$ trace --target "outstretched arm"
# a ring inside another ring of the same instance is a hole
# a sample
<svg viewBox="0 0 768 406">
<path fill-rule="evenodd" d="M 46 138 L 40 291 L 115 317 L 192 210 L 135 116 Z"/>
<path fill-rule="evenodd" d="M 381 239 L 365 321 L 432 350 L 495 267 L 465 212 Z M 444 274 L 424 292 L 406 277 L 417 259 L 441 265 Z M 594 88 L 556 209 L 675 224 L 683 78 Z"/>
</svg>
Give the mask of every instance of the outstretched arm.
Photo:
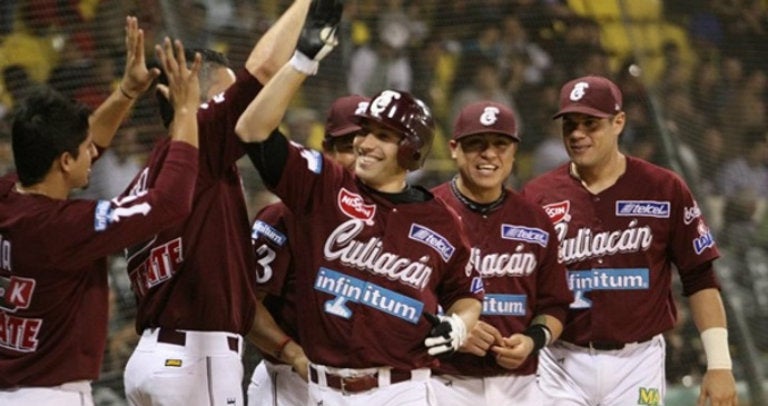
<svg viewBox="0 0 768 406">
<path fill-rule="evenodd" d="M 172 46 L 170 39 L 166 37 L 162 46 L 156 45 L 156 51 L 168 78 L 168 86 L 158 84 L 158 88 L 171 103 L 174 109 L 174 118 L 170 130 L 171 139 L 187 143 L 197 148 L 199 144 L 198 137 L 198 128 L 196 116 L 199 107 L 200 91 L 198 74 L 202 63 L 200 54 L 195 54 L 195 59 L 188 69 L 182 42 L 176 40 Z"/>
<path fill-rule="evenodd" d="M 289 59 L 292 54 L 300 34 L 310 6 L 311 0 L 296 0 L 267 31 L 258 41 L 251 52 L 245 64 L 246 69 L 263 84 L 266 84 Z"/>
<path fill-rule="evenodd" d="M 144 48 L 144 30 L 138 29 L 138 18 L 129 16 L 126 20 L 126 36 L 125 40 L 126 48 L 126 61 L 125 72 L 117 88 L 110 95 L 92 114 L 90 118 L 90 126 L 94 142 L 99 148 L 108 148 L 117 130 L 127 115 L 133 103 L 143 92 L 147 90 L 155 78 L 161 73 L 155 68 L 148 70 L 146 66 Z"/>
<path fill-rule="evenodd" d="M 271 132 L 278 127 L 292 99 L 307 77 L 317 72 L 319 61 L 327 55 L 337 44 L 336 29 L 341 17 L 342 7 L 341 0 L 315 0 L 304 24 L 296 51 L 290 61 L 282 66 L 274 77 L 267 82 L 256 98 L 252 101 L 238 120 L 235 130 L 239 137 L 245 142 L 261 142 L 267 139 Z"/>
</svg>

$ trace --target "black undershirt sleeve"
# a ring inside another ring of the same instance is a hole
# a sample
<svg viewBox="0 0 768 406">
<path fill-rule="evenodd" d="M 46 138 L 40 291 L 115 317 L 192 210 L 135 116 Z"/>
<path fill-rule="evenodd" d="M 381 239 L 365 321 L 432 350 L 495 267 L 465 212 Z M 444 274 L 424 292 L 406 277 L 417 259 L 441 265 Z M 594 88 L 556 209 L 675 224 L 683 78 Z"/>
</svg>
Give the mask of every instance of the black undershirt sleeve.
<svg viewBox="0 0 768 406">
<path fill-rule="evenodd" d="M 264 142 L 245 143 L 244 147 L 249 158 L 259 173 L 265 185 L 271 188 L 275 187 L 279 182 L 286 164 L 288 152 L 288 139 L 276 128 Z"/>
</svg>

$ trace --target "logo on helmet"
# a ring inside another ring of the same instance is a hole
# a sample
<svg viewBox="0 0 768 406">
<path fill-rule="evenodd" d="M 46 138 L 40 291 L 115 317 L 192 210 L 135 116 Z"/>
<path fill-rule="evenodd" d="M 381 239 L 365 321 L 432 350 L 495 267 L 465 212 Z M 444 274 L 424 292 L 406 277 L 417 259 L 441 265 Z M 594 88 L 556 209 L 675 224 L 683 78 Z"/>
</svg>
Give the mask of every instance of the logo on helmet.
<svg viewBox="0 0 768 406">
<path fill-rule="evenodd" d="M 371 115 L 380 117 L 381 115 L 392 102 L 394 100 L 399 100 L 401 97 L 401 93 L 389 90 L 386 90 L 381 92 L 379 96 L 374 100 L 370 103 L 370 109 Z"/>
</svg>

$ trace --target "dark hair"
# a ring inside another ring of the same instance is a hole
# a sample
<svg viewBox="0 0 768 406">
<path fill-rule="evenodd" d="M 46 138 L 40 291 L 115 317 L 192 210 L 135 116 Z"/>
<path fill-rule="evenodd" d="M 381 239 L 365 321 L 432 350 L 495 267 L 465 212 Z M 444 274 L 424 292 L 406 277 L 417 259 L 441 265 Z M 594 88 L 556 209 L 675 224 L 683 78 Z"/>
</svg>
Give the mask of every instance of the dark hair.
<svg viewBox="0 0 768 406">
<path fill-rule="evenodd" d="M 229 67 L 229 62 L 224 54 L 208 49 L 185 49 L 185 57 L 188 63 L 194 59 L 195 53 L 200 53 L 202 58 L 202 64 L 199 76 L 201 102 L 203 102 L 210 87 L 210 79 L 211 71 L 216 68 L 225 68 Z M 174 113 L 173 107 L 161 92 L 156 92 L 156 98 L 158 102 L 161 117 L 166 128 L 168 128 L 173 119 Z M 158 78 L 158 83 L 168 85 L 168 79 L 159 62 L 155 61 L 153 65 L 161 69 L 161 74 Z"/>
<path fill-rule="evenodd" d="M 86 106 L 66 98 L 58 92 L 45 85 L 32 90 L 29 96 L 20 103 L 13 115 L 12 134 L 12 149 L 19 180 L 23 186 L 29 186 L 41 182 L 49 171 L 53 162 L 66 151 L 76 159 L 79 154 L 79 146 L 88 136 L 90 109 Z"/>
</svg>

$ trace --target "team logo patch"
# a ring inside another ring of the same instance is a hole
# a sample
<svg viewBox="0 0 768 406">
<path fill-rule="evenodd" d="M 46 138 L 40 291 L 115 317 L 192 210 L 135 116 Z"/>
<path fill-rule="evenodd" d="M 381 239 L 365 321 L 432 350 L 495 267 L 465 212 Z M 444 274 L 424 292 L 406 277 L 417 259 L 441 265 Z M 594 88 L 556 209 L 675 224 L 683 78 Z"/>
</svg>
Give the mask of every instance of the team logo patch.
<svg viewBox="0 0 768 406">
<path fill-rule="evenodd" d="M 339 192 L 338 197 L 338 204 L 341 211 L 348 216 L 354 219 L 358 219 L 364 221 L 369 225 L 373 225 L 373 220 L 376 210 L 376 206 L 373 204 L 366 204 L 361 196 L 346 189 L 342 188 Z"/>
<path fill-rule="evenodd" d="M 414 223 L 411 226 L 409 234 L 409 238 L 423 243 L 429 246 L 439 253 L 442 259 L 447 262 L 455 251 L 455 247 L 449 243 L 447 239 L 441 235 L 424 226 Z"/>
<path fill-rule="evenodd" d="M 111 204 L 110 201 L 100 200 L 96 206 L 94 217 L 94 230 L 98 232 L 99 231 L 104 231 L 108 227 L 111 222 L 112 214 Z"/>
<path fill-rule="evenodd" d="M 649 406 L 659 406 L 661 403 L 661 398 L 659 389 L 655 388 L 651 388 L 639 387 L 639 397 L 637 403 L 638 405 Z"/>
<path fill-rule="evenodd" d="M 570 201 L 569 200 L 553 203 L 543 206 L 544 210 L 549 217 L 553 224 L 556 224 L 563 221 L 567 222 L 570 221 L 571 217 L 569 213 L 570 209 Z"/>
<path fill-rule="evenodd" d="M 695 220 L 701 216 L 702 212 L 695 201 L 693 207 L 684 207 L 684 218 L 683 220 L 685 225 L 689 225 Z"/>
<path fill-rule="evenodd" d="M 278 230 L 270 225 L 258 219 L 254 224 L 252 228 L 252 232 L 251 237 L 254 240 L 258 239 L 260 236 L 270 241 L 276 245 L 281 247 L 285 244 L 287 240 L 287 236 L 282 233 Z"/>
<path fill-rule="evenodd" d="M 166 359 L 164 365 L 167 367 L 181 367 L 182 365 L 182 360 L 180 359 Z"/>
<path fill-rule="evenodd" d="M 671 205 L 669 201 L 623 200 L 616 201 L 615 215 L 622 217 L 643 217 L 666 218 L 670 218 Z"/>
<path fill-rule="evenodd" d="M 420 301 L 383 287 L 321 266 L 314 285 L 315 290 L 329 294 L 336 297 L 325 302 L 324 309 L 326 313 L 347 319 L 353 315 L 353 310 L 348 306 L 348 302 L 364 305 L 389 315 L 397 317 L 413 324 L 417 324 L 422 313 L 424 304 Z"/>
<path fill-rule="evenodd" d="M 697 255 L 701 255 L 705 250 L 715 245 L 715 242 L 710 230 L 703 222 L 700 222 L 698 226 L 699 236 L 693 240 L 693 244 L 694 250 Z"/>
<path fill-rule="evenodd" d="M 486 294 L 484 298 L 482 313 L 483 315 L 506 316 L 525 316 L 527 312 L 527 295 L 499 294 Z"/>
<path fill-rule="evenodd" d="M 501 238 L 511 240 L 533 243 L 546 247 L 549 237 L 548 233 L 538 228 L 531 228 L 522 226 L 518 226 L 506 224 L 501 224 Z"/>
</svg>

